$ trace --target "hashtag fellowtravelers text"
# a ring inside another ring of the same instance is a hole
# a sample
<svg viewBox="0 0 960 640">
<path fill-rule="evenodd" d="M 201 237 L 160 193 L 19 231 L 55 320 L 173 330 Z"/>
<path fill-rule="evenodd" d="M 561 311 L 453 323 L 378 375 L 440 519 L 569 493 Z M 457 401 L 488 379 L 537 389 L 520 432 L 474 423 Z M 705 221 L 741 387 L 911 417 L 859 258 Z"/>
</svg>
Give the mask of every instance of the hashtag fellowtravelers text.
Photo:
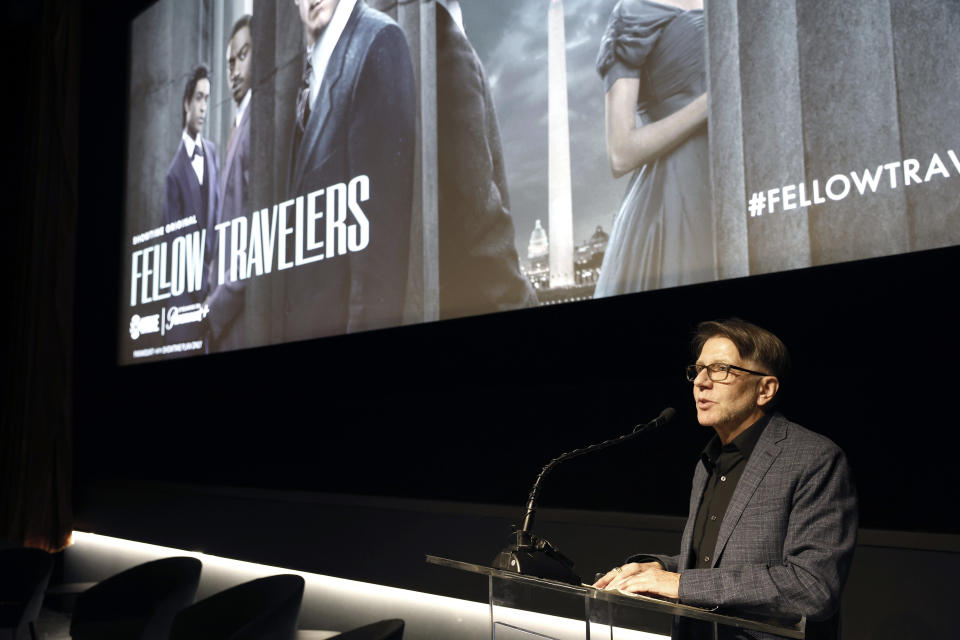
<svg viewBox="0 0 960 640">
<path fill-rule="evenodd" d="M 762 191 L 753 192 L 748 202 L 748 211 L 751 218 L 779 211 L 788 211 L 832 201 L 842 200 L 852 194 L 861 195 L 876 193 L 882 184 L 888 184 L 890 190 L 926 183 L 938 178 L 947 179 L 960 176 L 960 159 L 952 148 L 945 152 L 954 170 L 952 174 L 939 153 L 933 153 L 925 167 L 915 158 L 880 164 L 874 170 L 852 171 L 848 174 L 838 173 L 827 179 L 822 188 L 819 180 L 814 179 L 809 186 L 804 182 L 776 187 Z"/>
</svg>

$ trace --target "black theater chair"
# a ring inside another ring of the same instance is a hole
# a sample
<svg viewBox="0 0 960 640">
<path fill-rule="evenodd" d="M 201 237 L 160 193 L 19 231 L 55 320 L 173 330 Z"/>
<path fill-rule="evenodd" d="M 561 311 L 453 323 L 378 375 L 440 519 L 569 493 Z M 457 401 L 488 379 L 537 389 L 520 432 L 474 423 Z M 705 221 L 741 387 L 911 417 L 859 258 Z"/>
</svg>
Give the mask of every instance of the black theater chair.
<svg viewBox="0 0 960 640">
<path fill-rule="evenodd" d="M 181 611 L 174 619 L 170 640 L 290 640 L 294 636 L 305 584 L 303 577 L 290 574 L 262 578 L 238 585 L 213 595 Z"/>
<path fill-rule="evenodd" d="M 71 620 L 70 633 L 73 640 L 165 640 L 169 636 L 172 620 L 179 611 L 194 601 L 202 567 L 200 560 L 190 557 L 171 557 L 144 563 L 103 580 L 80 595 Z"/>
<path fill-rule="evenodd" d="M 0 551 L 0 640 L 20 640 L 28 638 L 37 639 L 35 625 L 43 600 L 43 596 L 53 568 L 53 557 L 44 550 L 28 548 L 14 548 Z"/>
<path fill-rule="evenodd" d="M 401 619 L 388 619 L 357 628 L 332 637 L 330 640 L 402 640 L 404 629 L 404 621 Z"/>
</svg>

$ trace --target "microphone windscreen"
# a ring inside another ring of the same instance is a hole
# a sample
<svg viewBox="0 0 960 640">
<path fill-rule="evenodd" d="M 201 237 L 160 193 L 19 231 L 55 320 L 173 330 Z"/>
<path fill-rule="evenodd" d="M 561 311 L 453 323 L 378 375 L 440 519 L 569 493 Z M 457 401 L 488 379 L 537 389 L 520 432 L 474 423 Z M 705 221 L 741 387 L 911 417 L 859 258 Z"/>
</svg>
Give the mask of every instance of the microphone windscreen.
<svg viewBox="0 0 960 640">
<path fill-rule="evenodd" d="M 666 407 L 660 414 L 656 420 L 662 425 L 667 423 L 675 419 L 677 411 L 672 407 Z"/>
</svg>

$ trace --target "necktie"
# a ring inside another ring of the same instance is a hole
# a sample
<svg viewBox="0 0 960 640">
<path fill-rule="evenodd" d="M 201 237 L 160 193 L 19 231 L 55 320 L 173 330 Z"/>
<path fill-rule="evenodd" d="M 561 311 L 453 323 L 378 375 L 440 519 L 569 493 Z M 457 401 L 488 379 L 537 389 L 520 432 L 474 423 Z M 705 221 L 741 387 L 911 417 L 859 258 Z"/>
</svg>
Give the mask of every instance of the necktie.
<svg viewBox="0 0 960 640">
<path fill-rule="evenodd" d="M 312 66 L 309 52 L 306 52 L 304 60 L 304 68 L 301 86 L 297 99 L 297 123 L 301 133 L 304 132 L 310 112 L 310 82 L 312 74 Z"/>
<path fill-rule="evenodd" d="M 201 145 L 198 143 L 194 145 L 193 153 L 189 157 L 189 161 L 197 178 L 199 184 L 203 187 L 204 181 L 203 179 L 204 175 L 204 155 Z"/>
</svg>

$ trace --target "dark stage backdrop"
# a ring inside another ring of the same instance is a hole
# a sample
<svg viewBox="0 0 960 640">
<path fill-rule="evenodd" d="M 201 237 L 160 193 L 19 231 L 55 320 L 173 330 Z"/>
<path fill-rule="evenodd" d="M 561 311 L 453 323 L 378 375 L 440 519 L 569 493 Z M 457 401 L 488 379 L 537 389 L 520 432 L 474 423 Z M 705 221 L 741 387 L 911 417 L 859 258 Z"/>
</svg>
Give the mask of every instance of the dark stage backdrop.
<svg viewBox="0 0 960 640">
<path fill-rule="evenodd" d="M 547 480 L 542 495 L 543 505 L 685 516 L 692 467 L 709 434 L 696 425 L 689 386 L 681 370 L 691 359 L 686 342 L 698 320 L 737 315 L 773 330 L 792 348 L 796 380 L 787 387 L 783 411 L 791 418 L 834 439 L 848 453 L 860 489 L 862 527 L 959 533 L 958 490 L 951 473 L 960 438 L 954 424 L 952 380 L 958 356 L 953 283 L 960 251 L 948 248 L 590 301 L 432 323 L 127 368 L 118 368 L 115 313 L 123 293 L 105 273 L 119 273 L 126 261 L 120 253 L 123 205 L 128 22 L 144 2 L 88 6 L 83 40 L 77 294 L 76 463 L 79 484 L 122 483 L 132 479 L 515 504 L 518 511 L 540 466 L 562 452 L 623 433 L 670 405 L 679 411 L 675 424 L 646 438 L 568 463 Z"/>
</svg>

